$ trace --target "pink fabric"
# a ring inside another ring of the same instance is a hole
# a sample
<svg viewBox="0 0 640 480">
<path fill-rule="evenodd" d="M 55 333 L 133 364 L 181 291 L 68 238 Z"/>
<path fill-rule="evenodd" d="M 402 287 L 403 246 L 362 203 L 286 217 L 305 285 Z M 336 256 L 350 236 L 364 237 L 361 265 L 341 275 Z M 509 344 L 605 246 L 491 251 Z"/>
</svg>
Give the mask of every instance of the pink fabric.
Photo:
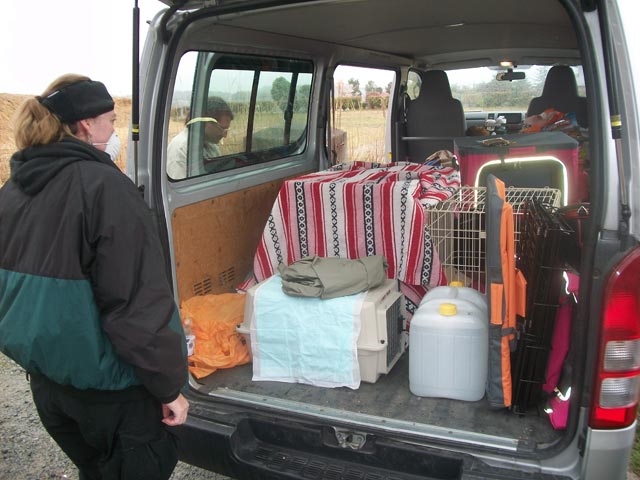
<svg viewBox="0 0 640 480">
<path fill-rule="evenodd" d="M 569 348 L 572 311 L 572 300 L 567 296 L 563 296 L 560 300 L 560 305 L 557 309 L 551 347 L 547 365 L 546 381 L 542 387 L 543 391 L 547 393 L 552 393 L 558 384 L 559 379 L 566 356 Z"/>
<path fill-rule="evenodd" d="M 574 301 L 572 297 L 576 296 L 579 289 L 579 275 L 567 272 L 568 279 L 566 287 L 568 294 L 561 297 L 559 301 L 560 305 L 557 311 L 552 339 L 551 350 L 548 361 L 546 376 L 546 381 L 542 388 L 545 393 L 553 395 L 548 401 L 549 413 L 549 419 L 554 429 L 561 430 L 566 428 L 569 412 L 569 399 L 561 398 L 560 394 L 554 394 L 554 390 L 558 385 L 570 343 L 571 324 Z M 566 395 L 568 391 L 562 391 L 562 395 Z M 567 379 L 563 379 L 563 383 L 567 383 Z"/>
<path fill-rule="evenodd" d="M 428 288 L 446 283 L 437 253 L 433 247 L 427 227 L 428 216 L 425 207 L 432 206 L 450 197 L 460 186 L 459 174 L 455 169 L 403 162 L 382 165 L 365 162 L 355 162 L 347 164 L 340 164 L 330 169 L 285 181 L 273 206 L 254 258 L 253 277 L 238 287 L 244 290 L 276 273 L 280 264 L 288 265 L 306 256 L 339 257 L 353 259 L 377 254 L 384 255 L 387 261 L 389 278 L 396 278 L 407 285 L 402 287 L 411 302 L 419 301 Z"/>
<path fill-rule="evenodd" d="M 563 365 L 570 346 L 571 324 L 573 308 L 573 300 L 571 295 L 576 295 L 579 289 L 579 276 L 572 273 L 567 273 L 568 281 L 566 289 L 571 294 L 562 296 L 559 301 L 560 306 L 557 308 L 551 344 L 551 349 L 548 360 L 545 384 L 542 387 L 543 391 L 549 394 L 553 392 L 559 381 Z"/>
<path fill-rule="evenodd" d="M 552 398 L 549 402 L 549 406 L 551 407 L 552 411 L 549 415 L 550 421 L 554 429 L 558 430 L 562 430 L 566 428 L 568 419 L 569 409 L 570 400 L 562 400 L 557 396 Z"/>
</svg>

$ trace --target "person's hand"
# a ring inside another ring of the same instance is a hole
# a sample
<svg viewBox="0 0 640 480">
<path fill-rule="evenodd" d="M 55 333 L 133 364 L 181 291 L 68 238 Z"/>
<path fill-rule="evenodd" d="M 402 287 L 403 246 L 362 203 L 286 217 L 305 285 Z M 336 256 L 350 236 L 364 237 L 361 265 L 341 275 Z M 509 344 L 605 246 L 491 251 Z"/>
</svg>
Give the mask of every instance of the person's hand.
<svg viewBox="0 0 640 480">
<path fill-rule="evenodd" d="M 186 420 L 189 407 L 189 404 L 184 395 L 180 394 L 174 401 L 166 404 L 162 404 L 163 417 L 162 422 L 169 426 L 175 426 L 183 424 Z"/>
</svg>

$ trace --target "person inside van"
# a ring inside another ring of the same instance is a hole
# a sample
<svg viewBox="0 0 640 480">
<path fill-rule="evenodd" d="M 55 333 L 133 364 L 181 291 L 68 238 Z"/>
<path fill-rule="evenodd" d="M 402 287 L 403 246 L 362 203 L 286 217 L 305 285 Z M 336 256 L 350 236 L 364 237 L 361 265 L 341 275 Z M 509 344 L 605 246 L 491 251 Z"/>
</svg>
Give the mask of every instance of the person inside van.
<svg viewBox="0 0 640 480">
<path fill-rule="evenodd" d="M 81 479 L 168 479 L 178 460 L 175 439 L 165 427 L 184 424 L 190 405 L 181 393 L 188 379 L 185 339 L 178 310 L 161 261 L 161 245 L 148 208 L 135 184 L 112 162 L 105 149 L 114 131 L 114 102 L 103 83 L 75 74 L 64 75 L 52 82 L 41 97 L 29 97 L 16 112 L 15 142 L 19 150 L 11 158 L 11 177 L 0 190 L 0 350 L 27 370 L 35 406 L 45 429 L 79 469 Z"/>
<path fill-rule="evenodd" d="M 211 173 L 228 169 L 235 166 L 235 159 L 226 160 L 220 159 L 221 151 L 219 146 L 227 135 L 234 116 L 228 104 L 221 97 L 210 97 L 207 103 L 207 108 L 204 116 L 191 118 L 186 122 L 185 127 L 169 144 L 167 154 L 167 173 L 171 179 L 177 180 L 203 173 Z M 202 128 L 203 141 L 201 157 L 202 163 L 195 173 L 187 171 L 187 166 L 189 135 L 193 133 L 194 128 Z"/>
</svg>

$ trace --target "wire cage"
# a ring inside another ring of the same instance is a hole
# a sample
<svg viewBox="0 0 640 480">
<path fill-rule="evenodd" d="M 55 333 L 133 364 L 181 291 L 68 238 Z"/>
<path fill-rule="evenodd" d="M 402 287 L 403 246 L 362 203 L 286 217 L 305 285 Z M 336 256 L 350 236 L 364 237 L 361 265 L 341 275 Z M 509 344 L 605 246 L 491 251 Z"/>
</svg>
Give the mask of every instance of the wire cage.
<svg viewBox="0 0 640 480">
<path fill-rule="evenodd" d="M 484 293 L 486 289 L 486 273 L 485 269 L 486 251 L 485 244 L 486 240 L 485 201 L 486 187 L 477 187 L 463 186 L 450 198 L 427 210 L 428 216 L 428 230 L 448 282 L 457 281 Z M 514 216 L 514 232 L 516 247 L 519 241 L 525 203 L 529 200 L 536 199 L 542 204 L 555 208 L 559 207 L 562 197 L 561 190 L 550 188 L 534 188 L 508 187 L 505 191 L 506 201 L 512 205 Z"/>
<path fill-rule="evenodd" d="M 517 249 L 517 265 L 527 279 L 526 306 L 526 316 L 518 321 L 518 342 L 516 351 L 512 354 L 513 399 L 512 411 L 519 414 L 538 413 L 536 408 L 544 398 L 542 389 L 545 379 L 559 301 L 563 291 L 563 274 L 566 267 L 567 251 L 574 232 L 562 216 L 534 199 L 526 202 L 523 213 L 520 243 Z"/>
</svg>

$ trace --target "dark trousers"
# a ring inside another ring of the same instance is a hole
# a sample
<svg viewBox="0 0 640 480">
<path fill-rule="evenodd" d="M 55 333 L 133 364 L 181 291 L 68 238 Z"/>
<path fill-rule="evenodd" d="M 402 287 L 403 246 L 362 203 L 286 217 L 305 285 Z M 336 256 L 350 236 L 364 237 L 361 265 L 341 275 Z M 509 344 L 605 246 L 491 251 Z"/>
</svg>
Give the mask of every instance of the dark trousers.
<svg viewBox="0 0 640 480">
<path fill-rule="evenodd" d="M 80 480 L 131 480 L 135 479 L 154 480 L 168 479 L 177 463 L 177 449 L 173 438 L 161 422 L 161 404 L 140 387 L 118 392 L 83 391 L 61 386 L 40 375 L 31 374 L 31 388 L 34 402 L 44 427 L 65 453 L 79 469 Z"/>
</svg>

